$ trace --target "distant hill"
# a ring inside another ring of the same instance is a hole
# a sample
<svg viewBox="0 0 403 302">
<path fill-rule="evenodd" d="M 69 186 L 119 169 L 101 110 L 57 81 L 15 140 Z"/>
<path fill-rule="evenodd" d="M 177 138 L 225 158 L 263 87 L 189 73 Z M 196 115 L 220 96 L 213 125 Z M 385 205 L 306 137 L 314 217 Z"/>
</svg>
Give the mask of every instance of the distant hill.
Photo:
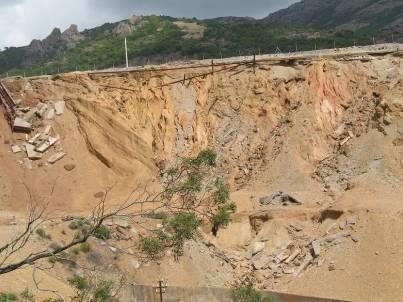
<svg viewBox="0 0 403 302">
<path fill-rule="evenodd" d="M 366 32 L 378 32 L 382 31 L 391 33 L 393 32 L 397 37 L 401 37 L 403 33 L 403 0 L 304 0 L 294 4 L 287 8 L 283 9 L 271 14 L 262 21 L 277 26 L 311 27 L 330 30 L 348 30 Z"/>
<path fill-rule="evenodd" d="M 101 26 L 81 31 L 74 24 L 63 32 L 56 27 L 45 40 L 33 40 L 28 46 L 7 48 L 0 52 L 0 76 L 26 74 L 26 75 L 51 74 L 60 72 L 106 68 L 124 66 L 124 36 L 128 41 L 130 65 L 143 65 L 149 63 L 163 63 L 168 60 L 195 59 L 232 56 L 241 54 L 270 53 L 280 50 L 284 52 L 322 48 L 343 47 L 350 46 L 354 43 L 362 45 L 372 43 L 372 36 L 376 37 L 377 42 L 390 42 L 392 31 L 396 41 L 403 41 L 403 28 L 402 24 L 403 4 L 402 0 L 305 0 L 272 14 L 266 18 L 258 20 L 252 18 L 226 17 L 204 20 L 176 18 L 165 16 L 134 16 L 129 19 L 114 23 L 107 23 Z"/>
</svg>

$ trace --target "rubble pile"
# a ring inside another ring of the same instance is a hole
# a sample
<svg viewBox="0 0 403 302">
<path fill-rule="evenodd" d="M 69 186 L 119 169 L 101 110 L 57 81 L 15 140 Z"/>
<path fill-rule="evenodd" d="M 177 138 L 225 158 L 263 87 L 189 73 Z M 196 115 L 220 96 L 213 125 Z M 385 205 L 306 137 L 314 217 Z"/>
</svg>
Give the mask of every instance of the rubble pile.
<svg viewBox="0 0 403 302">
<path fill-rule="evenodd" d="M 260 289 L 270 289 L 274 284 L 279 283 L 281 278 L 296 278 L 301 276 L 308 267 L 313 266 L 322 267 L 325 262 L 325 256 L 328 250 L 350 238 L 353 242 L 357 243 L 360 239 L 355 233 L 355 229 L 357 222 L 357 218 L 353 216 L 332 224 L 324 234 L 314 236 L 305 234 L 303 226 L 297 223 L 290 224 L 287 228 L 290 235 L 291 240 L 286 242 L 272 253 L 266 253 L 266 246 L 270 243 L 262 241 L 257 241 L 250 245 L 246 252 L 236 252 L 224 253 L 226 257 L 222 257 L 223 252 L 218 252 L 216 247 L 210 245 L 210 249 L 231 265 L 237 272 L 237 282 L 252 282 L 259 285 Z M 337 269 L 336 263 L 328 258 L 328 270 L 332 271 Z"/>
<path fill-rule="evenodd" d="M 38 161 L 46 157 L 46 164 L 54 164 L 64 157 L 66 154 L 61 145 L 60 135 L 56 133 L 52 127 L 53 122 L 57 116 L 63 115 L 65 108 L 65 101 L 58 101 L 46 103 L 40 102 L 34 107 L 22 107 L 18 102 L 16 106 L 16 117 L 13 124 L 13 131 L 16 133 L 25 133 L 25 139 L 21 143 L 11 145 L 11 151 L 19 157 L 20 164 L 24 164 L 27 169 L 32 169 L 32 161 Z M 24 154 L 23 158 L 20 156 Z"/>
</svg>

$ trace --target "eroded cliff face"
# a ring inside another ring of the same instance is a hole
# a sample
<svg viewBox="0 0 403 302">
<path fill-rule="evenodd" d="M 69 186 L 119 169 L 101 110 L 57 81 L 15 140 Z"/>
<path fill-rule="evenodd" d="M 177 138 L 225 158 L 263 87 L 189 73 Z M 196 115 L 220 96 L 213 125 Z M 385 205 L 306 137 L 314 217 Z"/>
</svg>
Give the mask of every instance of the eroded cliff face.
<svg viewBox="0 0 403 302">
<path fill-rule="evenodd" d="M 53 207 L 64 212 L 87 212 L 97 201 L 96 193 L 112 186 L 110 202 L 119 202 L 134 188 L 150 182 L 158 187 L 159 172 L 170 166 L 180 156 L 192 155 L 209 146 L 219 153 L 219 172 L 231 187 L 232 197 L 238 208 L 229 227 L 214 237 L 206 233 L 201 243 L 191 243 L 183 261 L 176 263 L 168 257 L 159 263 L 130 270 L 133 259 L 126 255 L 115 266 L 138 283 L 152 284 L 160 275 L 167 276 L 172 284 L 198 286 L 229 286 L 248 277 L 261 289 L 290 290 L 299 293 L 359 300 L 368 296 L 375 279 L 368 278 L 366 290 L 338 291 L 337 296 L 326 284 L 338 286 L 355 283 L 351 272 L 357 270 L 371 274 L 371 269 L 361 258 L 375 256 L 371 248 L 390 250 L 397 249 L 392 240 L 402 226 L 398 218 L 401 212 L 403 153 L 403 94 L 401 57 L 392 55 L 352 60 L 314 60 L 299 64 L 273 63 L 259 66 L 255 69 L 239 66 L 181 82 L 177 80 L 209 72 L 208 68 L 104 74 L 73 73 L 51 78 L 21 79 L 10 80 L 6 84 L 16 99 L 29 106 L 64 99 L 67 107 L 65 114 L 55 119 L 54 131 L 60 135 L 66 157 L 54 165 L 47 165 L 41 160 L 33 163 L 33 170 L 26 170 L 18 161 L 19 157 L 9 152 L 10 145 L 26 139 L 11 134 L 4 119 L 0 119 L 1 137 L 10 144 L 0 144 L 0 185 L 3 189 L 1 204 L 10 213 L 23 212 L 26 197 L 20 181 L 28 182 L 40 197 L 46 195 L 54 180 L 59 177 L 62 185 L 55 187 Z M 280 250 L 300 248 L 301 254 L 292 268 L 296 270 L 310 252 L 309 245 L 312 240 L 333 232 L 353 214 L 358 216 L 357 224 L 351 225 L 351 231 L 361 235 L 362 246 L 354 241 L 334 248 L 326 246 L 322 255 L 314 260 L 306 278 L 294 279 L 290 267 L 263 268 L 251 254 L 252 249 L 263 242 L 265 247 L 257 254 L 270 258 Z M 280 190 L 302 202 L 300 206 L 272 207 L 261 202 Z M 347 273 L 329 274 L 327 267 L 329 260 L 348 267 Z M 396 273 L 382 284 L 387 293 L 396 291 Z M 376 268 L 388 273 L 393 265 L 385 257 Z M 64 164 L 75 164 L 75 170 L 66 173 Z M 383 239 L 372 246 L 368 244 L 380 235 Z M 387 257 L 398 262 L 395 253 Z M 377 223 L 385 224 L 382 230 L 376 228 Z M 355 259 L 352 264 L 344 259 Z"/>
<path fill-rule="evenodd" d="M 389 94 L 401 84 L 399 78 L 391 75 L 401 75 L 400 59 L 387 57 L 368 62 L 354 61 L 350 62 L 318 61 L 305 65 L 284 66 L 280 64 L 263 66 L 254 72 L 244 67 L 239 67 L 230 72 L 220 72 L 174 85 L 160 86 L 183 77 L 184 71 L 189 77 L 204 70 L 151 72 L 109 75 L 74 73 L 51 79 L 17 80 L 7 83 L 16 98 L 32 105 L 39 101 L 50 101 L 65 99 L 69 113 L 59 124 L 68 155 L 77 165 L 86 167 L 90 160 L 98 163 L 80 172 L 77 176 L 92 180 L 98 186 L 106 186 L 105 182 L 99 181 L 102 174 L 120 181 L 129 177 L 133 180 L 151 177 L 158 174 L 158 170 L 166 168 L 176 157 L 193 154 L 208 146 L 217 150 L 221 158 L 222 172 L 234 189 L 244 186 L 251 182 L 271 179 L 276 182 L 282 180 L 299 182 L 300 175 L 304 179 L 314 171 L 317 164 L 331 153 L 338 138 L 344 139 L 348 131 L 340 128 L 343 120 L 356 126 L 349 131 L 354 138 L 364 134 L 374 125 L 370 125 L 381 100 L 385 106 L 396 106 L 397 99 Z M 32 173 L 40 173 L 41 168 L 35 168 Z M 363 120 L 356 120 L 361 113 Z M 48 167 L 55 171 L 59 167 Z M 78 197 L 72 192 L 73 200 Z"/>
</svg>

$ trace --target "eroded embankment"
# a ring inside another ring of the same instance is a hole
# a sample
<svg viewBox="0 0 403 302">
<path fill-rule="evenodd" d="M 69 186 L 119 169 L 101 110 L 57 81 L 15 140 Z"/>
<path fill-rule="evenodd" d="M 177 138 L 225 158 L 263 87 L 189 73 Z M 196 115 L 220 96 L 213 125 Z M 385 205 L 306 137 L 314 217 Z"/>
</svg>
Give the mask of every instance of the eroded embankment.
<svg viewBox="0 0 403 302">
<path fill-rule="evenodd" d="M 346 61 L 333 59 L 260 65 L 256 69 L 240 66 L 171 85 L 161 86 L 177 80 L 208 72 L 204 69 L 134 72 L 111 75 L 75 73 L 49 78 L 11 80 L 6 83 L 13 95 L 25 105 L 34 106 L 40 101 L 47 103 L 63 98 L 67 107 L 65 114 L 52 121 L 53 131 L 59 134 L 66 157 L 53 165 L 45 165 L 46 157 L 32 163 L 32 171 L 17 162 L 23 159 L 24 153 L 10 154 L 10 144 L 22 144 L 26 137 L 11 134 L 5 121 L 1 120 L 2 137 L 8 144 L 0 144 L 0 185 L 4 188 L 1 203 L 11 214 L 22 210 L 25 198 L 20 182 L 24 180 L 32 186 L 40 197 L 46 194 L 54 179 L 59 176 L 63 185 L 56 187 L 53 206 L 63 211 L 87 211 L 96 201 L 99 191 L 113 185 L 112 200 L 119 201 L 136 186 L 141 187 L 147 180 L 155 177 L 178 156 L 193 154 L 209 146 L 218 151 L 220 172 L 233 189 L 232 197 L 239 207 L 232 224 L 215 238 L 207 234 L 202 245 L 195 244 L 181 263 L 173 264 L 169 256 L 159 264 L 137 268 L 135 274 L 126 269 L 132 259 L 122 258 L 117 267 L 139 283 L 151 283 L 161 274 L 167 276 L 172 284 L 223 286 L 248 277 L 260 288 L 287 289 L 313 295 L 363 299 L 365 292 L 359 289 L 344 293 L 325 286 L 317 287 L 306 281 L 315 278 L 336 284 L 354 284 L 352 270 L 368 271 L 364 263 L 357 260 L 357 266 L 343 263 L 344 256 L 374 255 L 367 244 L 357 245 L 355 240 L 341 245 L 323 245 L 323 253 L 308 262 L 307 278 L 295 279 L 293 275 L 312 252 L 312 241 L 336 233 L 341 224 L 356 236 L 362 235 L 361 242 L 368 242 L 374 239 L 369 231 L 377 219 L 387 225 L 389 216 L 393 217 L 390 226 L 395 226 L 402 205 L 403 129 L 402 78 L 401 57 L 391 55 Z M 271 204 L 270 196 L 280 191 L 285 192 L 303 204 L 297 205 Z M 279 255 L 289 255 L 299 249 L 301 253 L 286 266 L 284 259 L 274 266 L 267 265 Z M 346 265 L 347 274 L 337 272 L 329 276 L 328 265 L 335 259 Z M 399 275 L 394 274 L 387 287 L 392 292 Z M 376 285 L 375 277 L 366 281 L 368 292 Z M 395 233 L 385 233 L 386 245 L 392 240 Z M 352 215 L 358 215 L 355 223 L 344 225 Z M 386 256 L 382 264 L 388 273 L 390 268 Z M 76 169 L 66 172 L 65 164 L 73 164 Z M 205 255 L 211 255 L 211 265 L 206 265 Z M 49 121 L 43 120 L 38 123 L 39 128 L 44 127 Z M 368 216 L 367 211 L 374 211 L 376 216 Z M 252 255 L 256 246 L 262 249 Z"/>
</svg>

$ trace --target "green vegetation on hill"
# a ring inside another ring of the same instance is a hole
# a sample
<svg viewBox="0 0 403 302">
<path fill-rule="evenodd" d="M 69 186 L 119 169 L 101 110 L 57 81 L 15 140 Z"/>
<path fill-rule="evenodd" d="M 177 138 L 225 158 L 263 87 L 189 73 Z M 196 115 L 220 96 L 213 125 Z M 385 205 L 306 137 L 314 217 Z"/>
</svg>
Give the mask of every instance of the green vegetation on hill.
<svg viewBox="0 0 403 302">
<path fill-rule="evenodd" d="M 334 32 L 273 26 L 266 23 L 248 19 L 220 19 L 210 20 L 178 19 L 162 16 L 149 16 L 142 18 L 141 23 L 133 27 L 131 31 L 127 36 L 130 65 L 144 65 L 148 63 L 159 63 L 186 58 L 191 59 L 216 58 L 257 53 L 273 53 L 277 51 L 277 46 L 282 52 L 301 51 L 325 48 L 340 47 L 352 46 L 354 42 L 358 45 L 371 43 L 371 33 L 362 33 L 358 35 L 351 31 L 344 31 Z M 57 40 L 52 44 L 48 41 L 41 44 L 41 52 L 38 56 L 35 49 L 32 45 L 26 47 L 10 48 L 0 52 L 0 76 L 52 74 L 69 71 L 99 69 L 124 66 L 125 61 L 123 36 L 113 32 L 121 24 L 126 25 L 130 22 L 126 20 L 118 23 L 107 23 L 99 27 L 85 31 L 81 33 L 84 38 L 73 47 L 68 48 L 63 41 Z M 189 37 L 186 31 L 177 25 L 177 21 L 189 23 L 204 29 L 200 37 Z M 34 55 L 36 63 L 30 63 L 29 57 Z"/>
</svg>

